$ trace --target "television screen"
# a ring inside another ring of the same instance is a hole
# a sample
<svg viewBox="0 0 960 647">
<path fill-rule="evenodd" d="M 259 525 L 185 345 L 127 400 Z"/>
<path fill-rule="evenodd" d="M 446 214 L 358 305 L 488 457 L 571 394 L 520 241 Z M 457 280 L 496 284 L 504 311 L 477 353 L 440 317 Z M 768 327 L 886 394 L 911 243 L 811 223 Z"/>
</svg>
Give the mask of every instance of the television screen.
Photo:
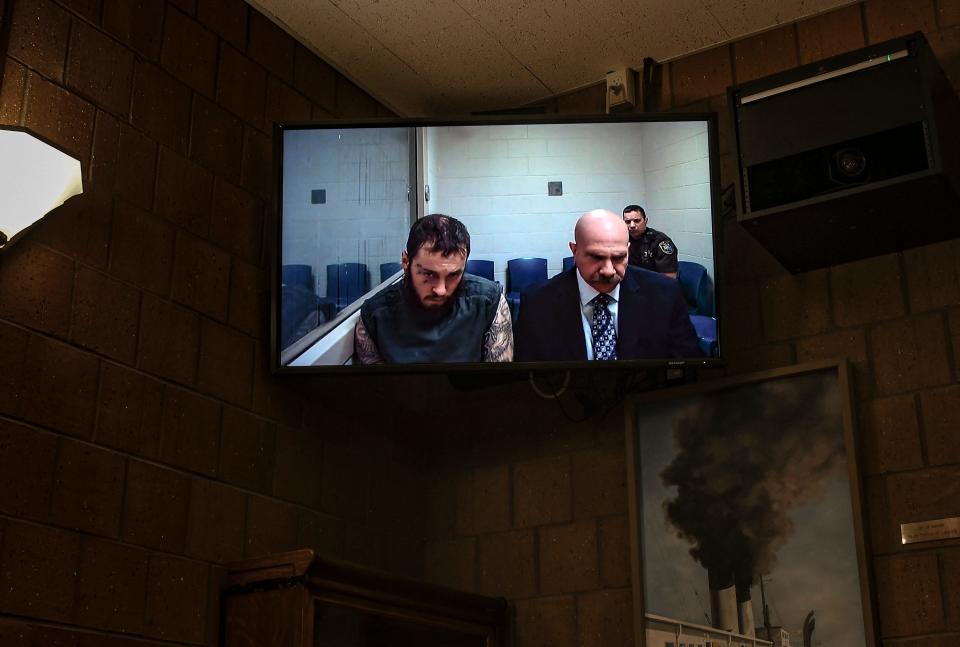
<svg viewBox="0 0 960 647">
<path fill-rule="evenodd" d="M 578 118 L 532 117 L 431 122 L 420 120 L 277 125 L 276 138 L 278 227 L 272 320 L 274 368 L 281 371 L 419 370 L 568 368 L 576 366 L 704 365 L 721 357 L 715 286 L 717 266 L 714 230 L 718 217 L 718 169 L 715 114 L 645 115 Z"/>
</svg>

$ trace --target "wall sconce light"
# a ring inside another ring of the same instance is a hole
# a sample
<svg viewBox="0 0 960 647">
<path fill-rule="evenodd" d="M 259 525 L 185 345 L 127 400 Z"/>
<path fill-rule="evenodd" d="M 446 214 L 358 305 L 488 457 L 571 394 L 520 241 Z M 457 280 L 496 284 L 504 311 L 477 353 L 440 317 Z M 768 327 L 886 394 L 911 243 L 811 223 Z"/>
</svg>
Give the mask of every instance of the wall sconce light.
<svg viewBox="0 0 960 647">
<path fill-rule="evenodd" d="M 16 236 L 71 197 L 83 193 L 81 166 L 79 161 L 21 128 L 14 126 L 0 126 L 0 250 L 8 247 Z"/>
</svg>

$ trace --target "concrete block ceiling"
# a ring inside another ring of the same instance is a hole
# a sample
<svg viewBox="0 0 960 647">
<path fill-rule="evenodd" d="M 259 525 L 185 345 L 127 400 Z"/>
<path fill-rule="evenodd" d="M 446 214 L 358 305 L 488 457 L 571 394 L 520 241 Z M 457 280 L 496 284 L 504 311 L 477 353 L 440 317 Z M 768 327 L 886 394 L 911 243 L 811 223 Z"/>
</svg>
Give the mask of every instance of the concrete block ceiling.
<svg viewBox="0 0 960 647">
<path fill-rule="evenodd" d="M 445 116 L 520 106 L 601 81 L 608 70 L 625 67 L 640 70 L 645 56 L 662 62 L 846 5 L 850 0 L 470 0 L 248 0 L 252 4 L 352 80 L 402 116 Z"/>
</svg>

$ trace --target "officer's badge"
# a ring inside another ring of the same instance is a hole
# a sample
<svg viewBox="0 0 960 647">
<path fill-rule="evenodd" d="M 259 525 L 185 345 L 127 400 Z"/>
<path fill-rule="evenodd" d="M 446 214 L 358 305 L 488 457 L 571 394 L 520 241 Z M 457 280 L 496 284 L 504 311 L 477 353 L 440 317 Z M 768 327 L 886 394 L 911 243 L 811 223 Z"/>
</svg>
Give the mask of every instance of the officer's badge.
<svg viewBox="0 0 960 647">
<path fill-rule="evenodd" d="M 674 253 L 675 249 L 670 240 L 664 240 L 659 243 L 659 247 L 661 251 L 665 254 L 670 255 Z"/>
</svg>

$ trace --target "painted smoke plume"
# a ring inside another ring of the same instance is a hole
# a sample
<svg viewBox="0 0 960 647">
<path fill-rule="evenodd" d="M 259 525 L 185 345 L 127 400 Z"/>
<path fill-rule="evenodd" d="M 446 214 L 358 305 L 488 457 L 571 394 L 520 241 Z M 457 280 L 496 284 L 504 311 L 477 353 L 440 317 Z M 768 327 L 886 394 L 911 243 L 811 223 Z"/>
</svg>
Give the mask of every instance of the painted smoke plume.
<svg viewBox="0 0 960 647">
<path fill-rule="evenodd" d="M 788 513 L 792 507 L 821 498 L 829 475 L 843 464 L 843 441 L 836 387 L 816 374 L 729 391 L 709 398 L 681 414 L 674 423 L 675 460 L 660 474 L 665 485 L 678 487 L 676 497 L 663 503 L 667 517 L 680 536 L 692 544 L 690 554 L 707 569 L 713 600 L 714 623 L 721 628 L 753 633 L 749 589 L 756 576 L 773 570 L 776 551 L 794 532 Z M 736 607 L 729 609 L 734 589 L 736 593 Z M 731 624 L 731 612 L 740 622 Z"/>
</svg>

